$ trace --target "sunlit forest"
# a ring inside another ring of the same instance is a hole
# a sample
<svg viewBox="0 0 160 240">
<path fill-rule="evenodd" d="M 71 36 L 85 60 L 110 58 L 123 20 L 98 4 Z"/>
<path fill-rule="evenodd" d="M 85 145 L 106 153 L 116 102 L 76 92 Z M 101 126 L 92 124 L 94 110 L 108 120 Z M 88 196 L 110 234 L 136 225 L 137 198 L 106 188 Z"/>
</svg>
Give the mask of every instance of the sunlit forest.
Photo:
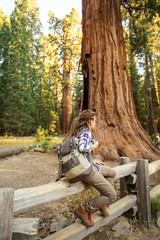
<svg viewBox="0 0 160 240">
<path fill-rule="evenodd" d="M 36 0 L 31 1 L 27 0 L 16 0 L 14 12 L 9 16 L 3 11 L 3 7 L 0 5 L 0 136 L 29 136 L 35 134 L 38 128 L 42 128 L 48 130 L 49 134 L 58 134 L 67 132 L 76 113 L 83 90 L 83 76 L 81 62 L 81 49 L 82 31 L 81 20 L 76 9 L 72 9 L 63 19 L 57 19 L 56 12 L 49 11 L 48 17 L 49 25 L 49 34 L 46 36 L 42 31 L 42 25 L 40 21 L 38 4 Z M 131 81 L 133 95 L 138 118 L 144 128 L 153 139 L 160 130 L 160 10 L 155 1 L 147 1 L 151 4 L 151 8 L 140 7 L 145 5 L 143 0 L 140 1 L 142 5 L 133 0 L 122 2 L 121 8 L 122 14 L 122 21 L 128 65 L 128 69 Z"/>
</svg>

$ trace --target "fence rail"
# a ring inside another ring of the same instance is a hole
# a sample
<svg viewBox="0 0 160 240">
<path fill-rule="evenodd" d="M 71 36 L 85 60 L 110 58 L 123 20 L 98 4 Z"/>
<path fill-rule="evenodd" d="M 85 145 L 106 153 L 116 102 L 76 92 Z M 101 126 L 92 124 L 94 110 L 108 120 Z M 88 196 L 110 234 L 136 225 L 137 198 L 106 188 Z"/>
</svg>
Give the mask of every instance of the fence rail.
<svg viewBox="0 0 160 240">
<path fill-rule="evenodd" d="M 77 222 L 66 228 L 61 230 L 60 231 L 44 239 L 48 240 L 57 239 L 81 239 L 86 236 L 95 231 L 102 226 L 106 225 L 108 223 L 113 219 L 119 216 L 130 209 L 138 206 L 138 210 L 146 222 L 148 227 L 149 227 L 151 220 L 150 197 L 160 196 L 160 184 L 150 191 L 149 190 L 149 176 L 160 170 L 160 160 L 148 164 L 148 160 L 143 159 L 130 163 L 129 158 L 121 157 L 120 160 L 122 165 L 114 167 L 116 174 L 116 179 L 120 179 L 120 185 L 121 199 L 110 205 L 110 210 L 111 214 L 108 218 L 101 217 L 99 213 L 93 214 L 93 219 L 95 223 L 94 227 L 87 229 L 81 224 Z M 38 219 L 19 219 L 18 224 L 16 219 L 13 220 L 13 213 L 18 213 L 23 212 L 30 208 L 37 207 L 43 204 L 59 200 L 65 197 L 71 196 L 89 188 L 89 186 L 80 182 L 72 184 L 70 183 L 65 178 L 61 181 L 30 188 L 14 190 L 14 198 L 10 197 L 10 204 L 7 210 L 7 215 L 5 208 L 5 213 L 9 220 L 9 229 L 7 223 L 3 221 L 4 209 L 4 203 L 6 198 L 6 189 L 0 189 L 0 217 L 1 221 L 0 228 L 0 233 L 4 232 L 0 236 L 0 240 L 7 240 L 14 239 L 18 240 L 18 236 L 22 236 L 22 232 L 28 239 L 36 240 L 38 233 Z M 137 195 L 130 194 L 128 184 L 137 184 Z M 12 224 L 13 226 L 13 238 L 8 236 L 12 236 Z M 12 196 L 13 189 L 10 190 Z M 30 227 L 25 227 L 28 223 Z M 6 239 L 4 235 L 4 234 L 6 234 Z M 11 206 L 14 205 L 14 208 Z"/>
</svg>

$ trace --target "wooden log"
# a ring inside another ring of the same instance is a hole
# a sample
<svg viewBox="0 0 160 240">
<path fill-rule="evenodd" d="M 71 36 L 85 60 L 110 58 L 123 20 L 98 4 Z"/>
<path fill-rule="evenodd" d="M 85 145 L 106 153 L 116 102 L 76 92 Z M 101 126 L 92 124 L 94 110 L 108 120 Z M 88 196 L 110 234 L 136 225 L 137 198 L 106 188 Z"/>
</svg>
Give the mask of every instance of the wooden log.
<svg viewBox="0 0 160 240">
<path fill-rule="evenodd" d="M 150 227 L 151 219 L 151 210 L 149 184 L 149 177 L 148 164 L 148 160 L 144 159 L 137 161 L 137 193 L 138 211 L 141 216 L 142 214 L 142 218 L 146 221 L 148 229 Z"/>
<path fill-rule="evenodd" d="M 136 167 L 137 163 L 135 162 L 131 162 L 133 163 L 128 163 L 124 165 L 114 167 L 114 169 L 116 172 L 116 179 L 120 179 L 120 178 L 128 176 L 136 171 Z"/>
<path fill-rule="evenodd" d="M 14 189 L 8 188 L 3 188 L 1 189 L 0 190 L 0 240 L 10 240 L 12 239 L 12 235 L 13 217 L 13 205 L 14 193 Z"/>
<path fill-rule="evenodd" d="M 39 223 L 39 219 L 37 218 L 14 218 L 13 221 L 13 229 L 12 240 L 37 240 L 38 236 Z"/>
<path fill-rule="evenodd" d="M 44 149 L 36 148 L 35 147 L 34 151 L 37 152 L 45 153 L 45 150 Z"/>
<path fill-rule="evenodd" d="M 160 160 L 157 160 L 149 164 L 149 175 L 151 175 L 155 173 L 160 170 Z"/>
<path fill-rule="evenodd" d="M 120 198 L 122 198 L 128 194 L 127 185 L 126 177 L 124 177 L 120 179 Z M 126 157 L 120 157 L 119 164 L 122 165 L 126 164 L 130 162 L 130 158 Z"/>
<path fill-rule="evenodd" d="M 30 145 L 28 146 L 28 150 L 39 147 L 42 145 L 40 144 L 33 144 L 35 145 Z"/>
<path fill-rule="evenodd" d="M 14 207 L 14 212 L 17 213 L 22 212 L 29 208 L 36 207 L 42 204 L 51 202 L 52 201 L 56 201 L 65 197 L 73 195 L 86 189 L 88 188 L 82 182 L 78 182 L 74 184 L 71 184 L 65 179 L 58 182 L 48 184 L 36 187 L 23 189 L 15 190 Z"/>
<path fill-rule="evenodd" d="M 99 211 L 94 214 L 93 214 L 92 218 L 95 224 L 93 227 L 89 228 L 87 228 L 80 223 L 82 222 L 76 222 L 69 226 L 45 238 L 44 240 L 80 240 L 92 233 L 96 231 L 101 227 L 108 224 L 109 223 L 114 219 L 121 215 L 128 210 L 136 205 L 136 203 L 137 199 L 135 195 L 129 195 L 121 199 L 110 205 L 110 213 L 111 215 L 107 217 L 103 217 Z"/>
<path fill-rule="evenodd" d="M 133 173 L 134 174 L 132 174 L 129 176 L 127 176 L 127 181 L 126 179 L 127 183 L 127 184 L 131 184 L 132 185 L 136 184 L 137 180 L 137 175 Z"/>
<path fill-rule="evenodd" d="M 160 195 L 160 184 L 158 185 L 151 190 L 150 193 L 150 197 L 152 198 L 159 197 Z"/>
<path fill-rule="evenodd" d="M 29 208 L 40 206 L 41 204 L 48 203 L 50 202 L 59 200 L 65 197 L 67 197 L 78 193 L 89 188 L 85 183 L 79 182 L 72 184 L 68 182 L 66 178 L 62 180 L 57 182 L 31 188 L 21 189 L 15 190 L 14 207 L 14 212 L 17 213 L 23 212 Z M 136 167 L 136 163 L 129 163 L 124 165 L 115 167 L 116 173 L 116 179 L 121 178 L 119 177 L 127 176 L 135 171 Z"/>
<path fill-rule="evenodd" d="M 8 156 L 10 156 L 19 154 L 27 148 L 25 147 L 18 147 L 14 148 L 2 149 L 0 151 L 0 158 L 10 157 Z"/>
</svg>

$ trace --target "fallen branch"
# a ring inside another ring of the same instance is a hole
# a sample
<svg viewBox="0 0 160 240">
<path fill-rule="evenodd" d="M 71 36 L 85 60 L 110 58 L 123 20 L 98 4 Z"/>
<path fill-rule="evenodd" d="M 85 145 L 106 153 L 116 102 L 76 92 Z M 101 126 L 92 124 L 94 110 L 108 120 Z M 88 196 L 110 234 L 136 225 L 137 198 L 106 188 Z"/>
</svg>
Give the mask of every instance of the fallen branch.
<svg viewBox="0 0 160 240">
<path fill-rule="evenodd" d="M 8 157 L 14 155 L 20 154 L 22 152 L 27 148 L 25 147 L 15 147 L 17 148 L 12 148 L 4 149 L 0 150 L 0 158 L 3 158 Z"/>
<path fill-rule="evenodd" d="M 9 156 L 17 155 L 21 153 L 26 150 L 29 150 L 33 148 L 41 146 L 40 144 L 36 144 L 34 145 L 30 145 L 27 147 L 23 147 L 25 146 L 21 147 L 9 148 L 5 149 L 1 149 L 0 152 L 0 158 L 11 157 Z"/>
</svg>

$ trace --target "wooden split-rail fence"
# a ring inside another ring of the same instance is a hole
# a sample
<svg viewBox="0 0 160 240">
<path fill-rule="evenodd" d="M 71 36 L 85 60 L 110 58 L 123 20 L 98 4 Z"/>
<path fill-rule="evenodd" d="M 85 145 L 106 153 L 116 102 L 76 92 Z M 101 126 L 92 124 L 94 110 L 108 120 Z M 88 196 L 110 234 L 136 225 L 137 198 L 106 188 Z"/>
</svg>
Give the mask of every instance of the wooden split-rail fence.
<svg viewBox="0 0 160 240">
<path fill-rule="evenodd" d="M 94 227 L 87 228 L 80 223 L 80 221 L 74 223 L 69 226 L 58 231 L 45 238 L 45 240 L 51 240 L 55 239 L 62 240 L 75 240 L 82 239 L 97 230 L 101 227 L 108 224 L 114 219 L 126 212 L 134 215 L 138 212 L 146 223 L 146 227 L 149 228 L 151 221 L 151 209 L 150 198 L 160 196 L 160 185 L 158 185 L 151 190 L 150 191 L 149 176 L 159 171 L 160 169 L 160 159 L 149 164 L 147 159 L 138 160 L 135 162 L 130 162 L 130 159 L 126 157 L 121 157 L 119 166 L 113 167 L 116 171 L 116 179 L 120 179 L 120 199 L 112 204 L 110 206 L 110 217 L 102 217 L 98 210 L 92 217 L 95 223 Z M 14 218 L 14 213 L 20 213 L 34 207 L 37 207 L 43 204 L 59 200 L 66 197 L 76 194 L 89 188 L 90 187 L 80 182 L 72 184 L 65 179 L 61 180 L 61 181 L 35 187 L 15 190 L 8 188 L 0 188 L 0 240 L 35 240 L 38 238 L 39 218 Z"/>
</svg>

